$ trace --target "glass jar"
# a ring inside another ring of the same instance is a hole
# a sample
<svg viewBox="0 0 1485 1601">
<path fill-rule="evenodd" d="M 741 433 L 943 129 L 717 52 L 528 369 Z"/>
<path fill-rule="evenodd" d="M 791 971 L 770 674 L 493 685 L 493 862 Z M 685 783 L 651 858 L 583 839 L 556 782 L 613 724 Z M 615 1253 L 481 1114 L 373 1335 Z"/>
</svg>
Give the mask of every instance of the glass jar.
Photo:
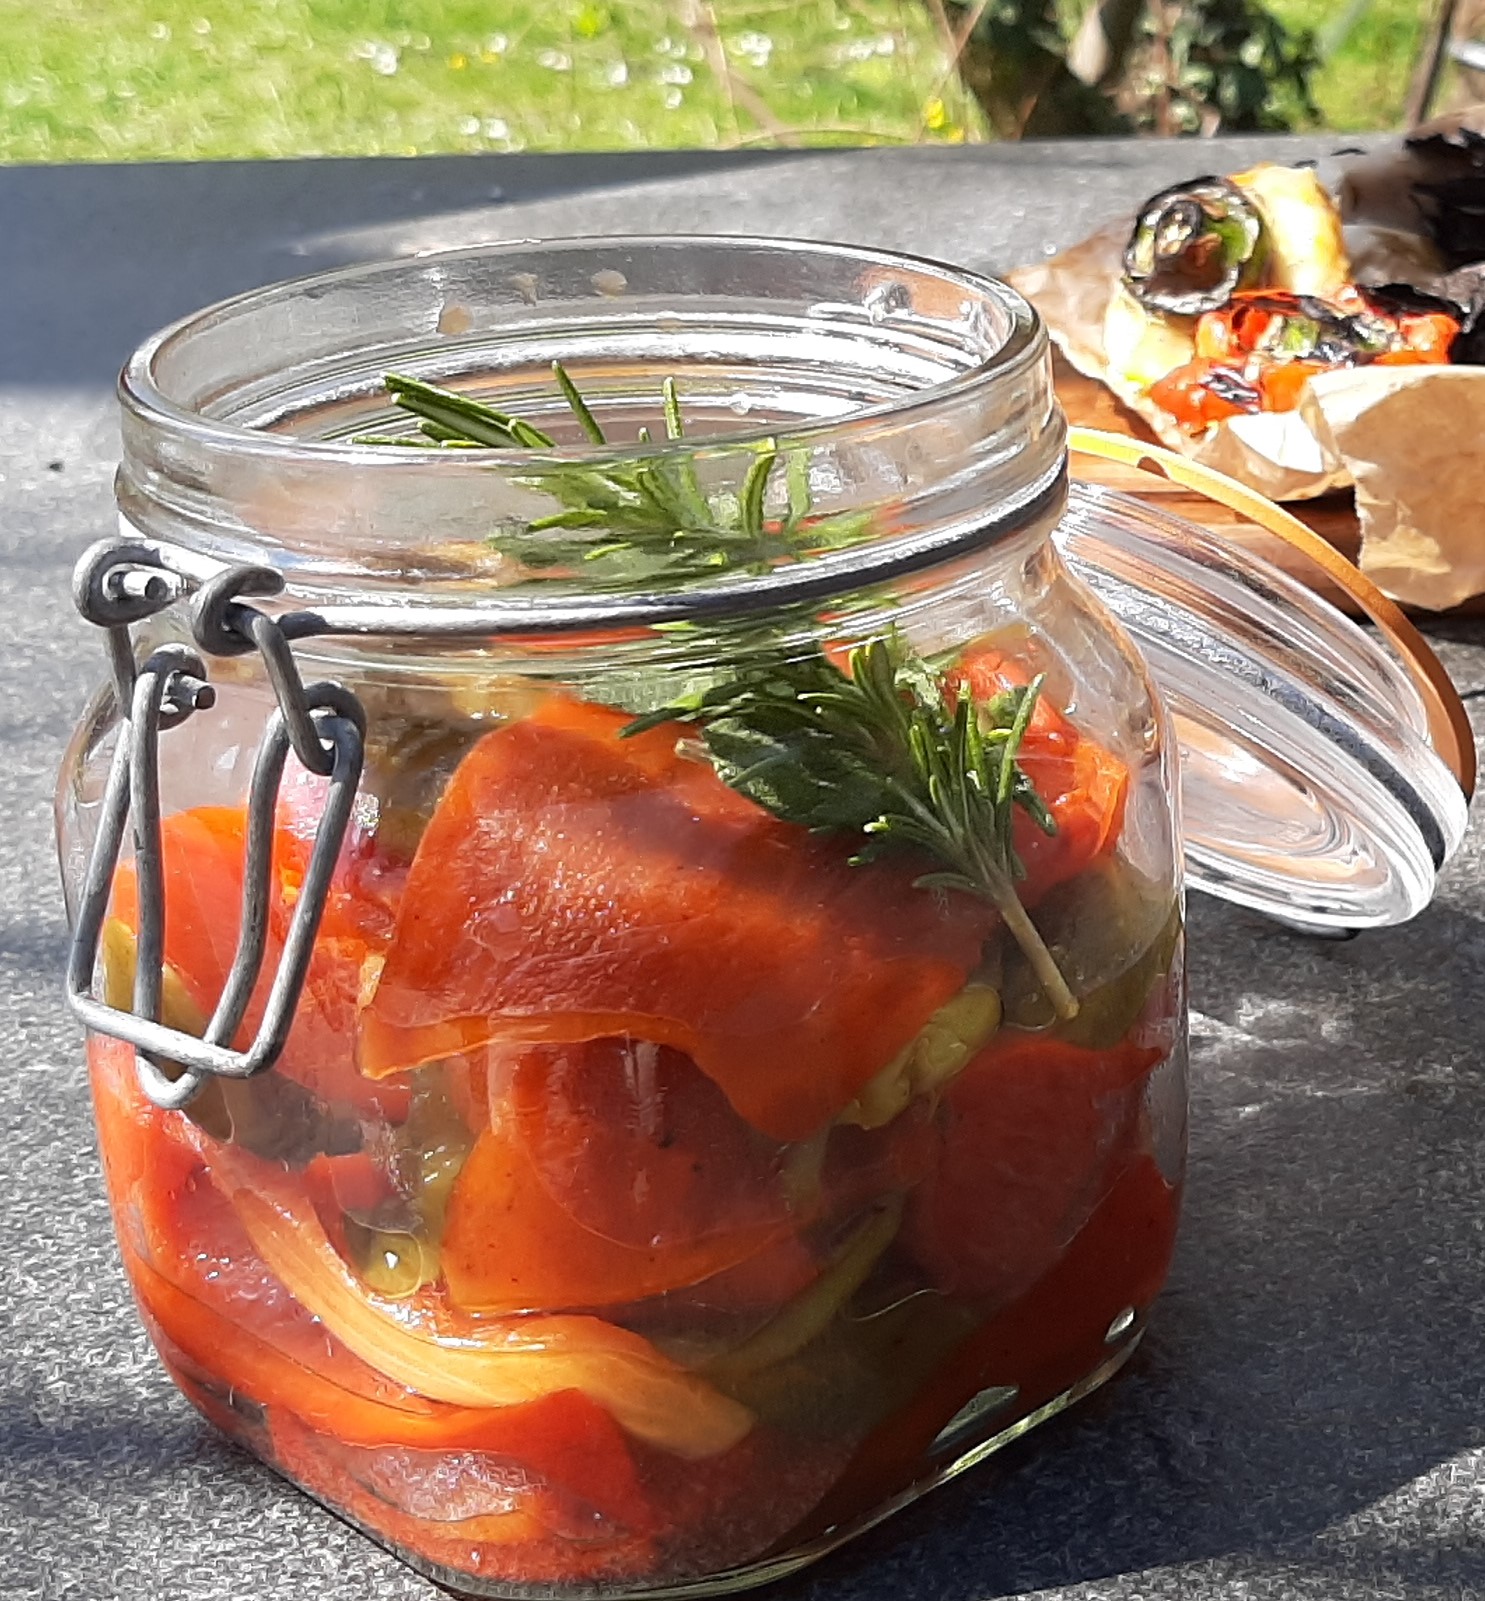
<svg viewBox="0 0 1485 1601">
<path fill-rule="evenodd" d="M 102 1155 L 124 1263 L 160 1359 L 201 1412 L 300 1486 L 438 1581 L 482 1595 L 722 1593 L 798 1568 L 1104 1382 L 1135 1349 L 1172 1254 L 1186 1144 L 1183 950 L 1175 743 L 1144 658 L 1058 551 L 1058 524 L 1108 599 L 1129 601 L 1122 541 L 1144 514 L 1115 495 L 1067 501 L 1067 440 L 1035 314 L 1000 284 L 868 250 L 733 240 L 611 240 L 499 247 L 340 271 L 204 311 L 145 345 L 123 375 L 122 540 L 84 559 L 78 603 L 109 631 L 114 680 L 94 697 L 65 760 L 57 814 Z M 1274 669 L 1349 707 L 1346 747 L 1406 744 L 1388 771 L 1428 754 L 1429 708 L 1380 649 L 1330 640 L 1324 616 Z M 1437 757 L 1420 788 L 1453 848 L 1464 806 Z M 1184 729 L 1203 721 L 1189 671 L 1175 694 Z M 1197 545 L 1153 561 L 1178 589 Z M 1249 876 L 1208 851 L 1204 879 Z"/>
</svg>

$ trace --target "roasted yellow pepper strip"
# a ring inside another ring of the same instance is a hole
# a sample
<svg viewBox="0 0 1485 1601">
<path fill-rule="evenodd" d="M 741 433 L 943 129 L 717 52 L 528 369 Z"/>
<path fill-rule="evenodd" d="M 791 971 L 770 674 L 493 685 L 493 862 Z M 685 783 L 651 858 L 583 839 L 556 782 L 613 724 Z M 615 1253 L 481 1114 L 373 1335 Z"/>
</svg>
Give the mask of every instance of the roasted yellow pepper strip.
<svg viewBox="0 0 1485 1601">
<path fill-rule="evenodd" d="M 471 1407 L 495 1407 L 532 1401 L 564 1389 L 577 1389 L 602 1406 L 632 1435 L 685 1458 L 700 1459 L 719 1454 L 742 1440 L 754 1424 L 750 1411 L 666 1358 L 640 1336 L 588 1315 L 537 1315 L 445 1326 L 432 1312 L 371 1297 L 333 1247 L 309 1202 L 277 1187 L 271 1198 L 255 1188 L 230 1186 L 231 1200 L 258 1253 L 286 1289 L 353 1353 L 388 1378 L 430 1399 Z"/>
</svg>

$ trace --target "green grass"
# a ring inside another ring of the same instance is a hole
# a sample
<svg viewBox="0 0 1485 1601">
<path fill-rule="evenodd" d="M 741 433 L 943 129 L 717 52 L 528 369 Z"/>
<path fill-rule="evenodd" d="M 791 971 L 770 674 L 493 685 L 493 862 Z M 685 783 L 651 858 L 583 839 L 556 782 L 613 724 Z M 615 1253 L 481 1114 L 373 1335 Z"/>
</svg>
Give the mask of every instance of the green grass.
<svg viewBox="0 0 1485 1601">
<path fill-rule="evenodd" d="M 979 139 L 984 121 L 951 72 L 931 0 L 234 0 L 0 0 L 0 162 L 333 155 Z M 1397 127 L 1431 0 L 1267 0 L 1284 22 L 1314 29 L 1328 52 L 1314 89 L 1327 126 L 1343 131 Z"/>
<path fill-rule="evenodd" d="M 32 162 L 738 145 L 786 140 L 814 143 L 975 138 L 979 116 L 950 74 L 941 30 L 919 0 L 501 0 L 67 0 L 0 0 L 0 162 Z"/>
<path fill-rule="evenodd" d="M 1313 29 L 1327 58 L 1312 85 L 1325 127 L 1359 131 L 1395 128 L 1401 125 L 1405 101 L 1427 20 L 1434 10 L 1434 0 L 1265 0 L 1270 10 L 1288 25 Z"/>
</svg>

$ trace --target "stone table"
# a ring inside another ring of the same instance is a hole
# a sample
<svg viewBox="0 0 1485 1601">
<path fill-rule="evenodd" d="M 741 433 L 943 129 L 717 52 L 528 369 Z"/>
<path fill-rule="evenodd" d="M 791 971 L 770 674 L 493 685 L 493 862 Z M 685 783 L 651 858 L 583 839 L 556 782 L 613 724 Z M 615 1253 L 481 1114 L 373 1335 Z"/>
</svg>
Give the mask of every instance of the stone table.
<svg viewBox="0 0 1485 1601">
<path fill-rule="evenodd" d="M 1197 170 L 1233 170 L 1262 154 L 1322 155 L 1336 143 L 1270 141 L 1202 146 L 1115 143 L 804 154 L 454 158 L 0 171 L 0 650 L 3 654 L 0 879 L 0 1250 L 7 1281 L 0 1374 L 0 1594 L 51 1601 L 429 1600 L 432 1588 L 211 1433 L 171 1388 L 149 1354 L 117 1266 L 90 1128 L 79 1036 L 59 1002 L 64 933 L 51 850 L 49 792 L 67 732 L 103 662 L 67 603 L 67 570 L 81 547 L 109 529 L 113 374 L 134 344 L 158 325 L 225 294 L 344 261 L 482 239 L 618 231 L 775 232 L 900 247 L 994 270 L 1070 242 L 1113 211 Z M 1032 1439 L 781 1590 L 792 1601 L 978 1601 L 1023 1592 L 1080 1601 L 1375 1601 L 1485 1593 L 1485 1221 L 1478 1198 L 1485 1189 L 1485 853 L 1472 840 L 1444 876 L 1434 908 L 1412 926 L 1339 944 L 1310 942 L 1208 901 L 1192 905 L 1194 1092 L 1189 1200 L 1174 1275 L 1144 1346 L 1121 1380 Z M 1432 631 L 1467 696 L 1485 695 L 1485 630 L 1451 622 Z"/>
</svg>

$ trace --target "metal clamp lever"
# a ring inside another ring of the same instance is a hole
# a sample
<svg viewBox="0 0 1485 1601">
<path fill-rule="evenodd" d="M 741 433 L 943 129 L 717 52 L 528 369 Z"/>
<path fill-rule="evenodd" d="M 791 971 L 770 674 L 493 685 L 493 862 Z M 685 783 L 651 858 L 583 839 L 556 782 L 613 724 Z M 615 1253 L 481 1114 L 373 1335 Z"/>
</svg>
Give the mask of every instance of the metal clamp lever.
<svg viewBox="0 0 1485 1601">
<path fill-rule="evenodd" d="M 282 1052 L 307 975 L 311 954 L 361 775 L 366 717 L 358 699 L 342 685 L 325 682 L 303 685 L 281 624 L 240 597 L 278 593 L 283 579 L 269 568 L 238 567 L 219 574 L 196 591 L 192 608 L 193 636 L 209 655 L 261 654 L 278 703 L 260 747 L 249 787 L 242 904 L 235 955 L 221 996 L 200 1039 L 161 1022 L 166 916 L 158 767 L 158 737 L 216 701 L 201 656 L 183 645 L 162 645 L 138 668 L 129 628 L 186 596 L 189 584 L 149 545 L 105 540 L 85 553 L 74 574 L 74 598 L 83 617 L 106 630 L 121 726 L 102 804 L 101 822 L 89 862 L 69 951 L 67 999 L 84 1026 L 134 1045 L 141 1088 L 155 1104 L 169 1109 L 186 1105 L 212 1075 L 247 1079 L 270 1068 Z M 260 982 L 268 943 L 273 843 L 279 786 L 290 749 L 305 768 L 329 780 L 326 803 L 255 1036 L 243 1050 L 232 1046 Z M 138 905 L 132 1011 L 112 1006 L 92 994 L 103 929 L 126 829 L 132 826 Z"/>
</svg>

